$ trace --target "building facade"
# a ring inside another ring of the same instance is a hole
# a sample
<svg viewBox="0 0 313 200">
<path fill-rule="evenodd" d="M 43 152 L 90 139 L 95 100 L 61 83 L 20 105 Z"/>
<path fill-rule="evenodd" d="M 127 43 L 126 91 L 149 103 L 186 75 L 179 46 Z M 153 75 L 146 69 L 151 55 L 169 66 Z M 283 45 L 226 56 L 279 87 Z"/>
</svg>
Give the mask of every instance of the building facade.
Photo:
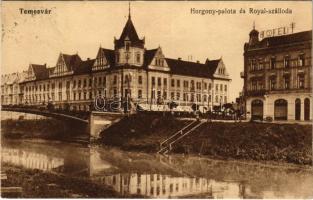
<svg viewBox="0 0 313 200">
<path fill-rule="evenodd" d="M 208 109 L 212 108 L 215 105 L 221 105 L 229 101 L 229 85 L 230 79 L 222 59 L 212 60 L 207 59 L 204 63 L 187 61 L 180 59 L 172 59 L 168 58 L 164 55 L 161 47 L 149 50 L 145 48 L 145 38 L 139 38 L 129 14 L 128 19 L 119 39 L 114 38 L 114 49 L 108 49 L 100 47 L 95 59 L 82 60 L 78 54 L 71 55 L 60 53 L 55 66 L 53 67 L 47 67 L 46 65 L 30 64 L 27 73 L 27 77 L 21 84 L 23 91 L 23 103 L 29 105 L 45 105 L 51 102 L 57 108 L 66 108 L 76 110 L 89 110 L 94 108 L 95 98 L 100 97 L 107 100 L 127 98 L 140 105 L 142 109 L 153 110 L 161 110 L 167 108 L 166 103 L 174 101 L 180 106 L 176 107 L 185 110 L 190 110 L 190 106 L 195 103 Z"/>
<path fill-rule="evenodd" d="M 249 42 L 244 44 L 244 72 L 241 73 L 241 77 L 244 78 L 244 95 L 246 103 L 246 108 L 247 118 L 256 118 L 263 119 L 269 117 L 275 120 L 312 120 L 312 94 L 311 89 L 312 81 L 312 64 L 311 60 L 312 48 L 312 30 L 279 36 L 265 38 L 259 41 L 259 32 L 254 29 L 250 32 Z"/>
<path fill-rule="evenodd" d="M 4 75 L 1 76 L 1 104 L 4 105 L 17 105 L 22 104 L 23 100 L 23 87 L 20 83 L 24 81 L 26 77 L 26 72 L 23 72 L 19 73 L 15 73 Z"/>
</svg>

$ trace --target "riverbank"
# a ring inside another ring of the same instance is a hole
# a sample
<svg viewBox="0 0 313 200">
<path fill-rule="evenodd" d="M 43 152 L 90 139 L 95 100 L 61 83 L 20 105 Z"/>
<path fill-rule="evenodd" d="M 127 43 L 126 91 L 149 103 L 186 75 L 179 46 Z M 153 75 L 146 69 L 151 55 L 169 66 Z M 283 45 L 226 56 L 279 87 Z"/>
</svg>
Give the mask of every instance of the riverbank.
<svg viewBox="0 0 313 200">
<path fill-rule="evenodd" d="M 124 198 L 141 197 L 139 196 L 126 196 L 119 194 L 111 187 L 106 185 L 93 182 L 87 178 L 68 176 L 63 175 L 49 172 L 45 172 L 40 170 L 34 169 L 28 169 L 21 167 L 14 166 L 9 164 L 2 164 L 2 172 L 5 172 L 7 176 L 7 180 L 2 181 L 2 187 L 22 187 L 22 198 L 120 198 Z M 6 197 L 4 193 L 1 197 Z"/>
<path fill-rule="evenodd" d="M 263 123 L 250 123 L 248 122 L 236 123 L 209 122 L 203 124 L 195 131 L 173 146 L 173 153 L 204 155 L 212 158 L 263 161 L 274 161 L 298 164 L 312 165 L 312 125 L 285 124 Z M 100 143 L 111 146 L 117 146 L 123 150 L 127 150 L 149 152 L 157 152 L 159 149 L 159 144 L 165 139 L 170 136 L 176 131 L 180 129 L 190 122 L 186 120 L 179 120 L 170 116 L 142 115 L 138 114 L 125 118 L 118 123 L 113 125 L 101 133 Z"/>
</svg>

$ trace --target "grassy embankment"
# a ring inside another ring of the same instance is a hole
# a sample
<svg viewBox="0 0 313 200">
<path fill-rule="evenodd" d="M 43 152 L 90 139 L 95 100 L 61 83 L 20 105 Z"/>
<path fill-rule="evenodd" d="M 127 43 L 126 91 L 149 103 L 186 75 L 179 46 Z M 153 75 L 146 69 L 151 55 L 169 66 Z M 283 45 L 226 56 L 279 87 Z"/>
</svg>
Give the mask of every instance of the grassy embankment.
<svg viewBox="0 0 313 200">
<path fill-rule="evenodd" d="M 114 191 L 112 187 L 102 184 L 93 182 L 87 178 L 76 177 L 68 176 L 46 172 L 34 169 L 27 169 L 7 164 L 2 164 L 2 171 L 6 171 L 5 172 L 7 176 L 7 180 L 2 181 L 2 187 L 22 187 L 23 192 L 22 193 L 22 198 L 73 198 L 77 197 L 88 198 L 116 198 L 127 197 L 129 198 L 134 196 L 123 196 Z M 6 197 L 4 194 L 2 197 Z"/>
<path fill-rule="evenodd" d="M 312 164 L 312 125 L 282 124 L 250 123 L 232 123 L 212 122 L 210 123 L 205 123 L 194 132 L 175 145 L 173 151 L 176 153 L 186 153 L 206 155 L 213 158 L 230 159 L 228 158 L 261 161 L 276 161 L 293 163 L 298 164 Z M 149 115 L 142 115 L 138 114 L 122 120 L 118 123 L 113 125 L 102 133 L 101 142 L 106 145 L 117 146 L 124 150 L 132 150 L 148 152 L 157 152 L 159 148 L 159 143 L 168 137 L 188 123 L 188 121 L 178 120 L 174 118 Z"/>
<path fill-rule="evenodd" d="M 38 138 L 42 139 L 63 140 L 67 140 L 77 136 L 87 135 L 87 133 L 83 132 L 87 129 L 83 125 L 75 124 L 72 122 L 65 121 L 67 122 L 53 119 L 27 119 L 15 120 L 9 119 L 7 120 L 1 120 L 1 133 L 3 137 L 13 139 L 25 139 Z M 72 128 L 75 127 L 75 129 Z"/>
</svg>

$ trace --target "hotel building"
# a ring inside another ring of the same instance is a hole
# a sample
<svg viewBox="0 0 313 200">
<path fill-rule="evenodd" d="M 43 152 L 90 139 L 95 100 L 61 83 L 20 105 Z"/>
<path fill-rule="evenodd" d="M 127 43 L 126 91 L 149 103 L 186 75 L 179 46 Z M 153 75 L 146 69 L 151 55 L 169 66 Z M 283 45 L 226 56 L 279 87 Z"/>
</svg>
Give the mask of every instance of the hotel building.
<svg viewBox="0 0 313 200">
<path fill-rule="evenodd" d="M 94 100 L 97 96 L 101 96 L 106 99 L 120 99 L 128 97 L 135 103 L 137 102 L 143 109 L 159 110 L 165 107 L 160 106 L 173 101 L 177 103 L 182 110 L 190 110 L 190 106 L 195 103 L 208 109 L 212 109 L 213 105 L 221 105 L 229 101 L 229 87 L 230 79 L 222 59 L 212 60 L 206 59 L 205 63 L 186 61 L 179 59 L 174 59 L 168 58 L 164 55 L 161 47 L 149 50 L 145 48 L 145 38 L 139 38 L 129 14 L 128 19 L 119 39 L 114 38 L 114 49 L 108 49 L 100 47 L 95 59 L 82 60 L 78 54 L 71 55 L 60 53 L 54 67 L 49 67 L 45 64 L 30 64 L 27 72 L 27 76 L 21 84 L 23 89 L 22 93 L 23 97 L 22 103 L 29 105 L 45 105 L 49 102 L 53 103 L 56 108 L 67 108 L 75 110 L 89 110 L 93 108 Z"/>
<path fill-rule="evenodd" d="M 249 35 L 249 42 L 244 44 L 244 72 L 240 74 L 244 81 L 244 95 L 246 103 L 246 108 L 247 118 L 257 118 L 262 119 L 269 117 L 275 120 L 312 120 L 312 95 L 311 91 L 312 79 L 312 64 L 311 60 L 312 50 L 312 30 L 273 37 L 269 37 L 259 40 L 259 32 L 253 28 Z"/>
</svg>

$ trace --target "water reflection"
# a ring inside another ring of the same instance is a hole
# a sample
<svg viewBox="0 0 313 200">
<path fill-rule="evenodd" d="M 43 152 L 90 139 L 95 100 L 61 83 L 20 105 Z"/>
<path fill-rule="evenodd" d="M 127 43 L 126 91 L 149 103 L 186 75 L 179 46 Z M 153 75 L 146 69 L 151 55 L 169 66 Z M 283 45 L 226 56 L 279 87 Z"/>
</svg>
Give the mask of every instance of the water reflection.
<svg viewBox="0 0 313 200">
<path fill-rule="evenodd" d="M 35 169 L 39 169 L 45 171 L 54 169 L 63 165 L 64 165 L 64 159 L 62 158 L 54 157 L 50 157 L 44 154 L 40 153 L 26 151 L 18 149 L 2 147 L 1 151 L 2 155 L 2 161 L 27 168 Z"/>
<path fill-rule="evenodd" d="M 309 171 L 297 168 L 293 169 L 271 168 L 264 166 L 242 163 L 226 162 L 194 157 L 188 157 L 176 156 L 167 158 L 165 157 L 140 153 L 134 153 L 124 152 L 112 149 L 100 148 L 89 148 L 71 144 L 63 143 L 41 142 L 30 142 L 2 141 L 2 162 L 6 162 L 28 168 L 44 170 L 51 170 L 70 175 L 86 177 L 96 182 L 112 186 L 118 192 L 122 194 L 138 194 L 154 198 L 184 197 L 197 198 L 307 198 L 313 197 L 313 179 L 312 170 Z"/>
<path fill-rule="evenodd" d="M 135 173 L 131 174 L 119 174 L 111 175 L 100 177 L 94 177 L 93 180 L 109 185 L 113 186 L 115 190 L 122 194 L 130 193 L 131 194 L 139 194 L 150 197 L 157 198 L 165 198 L 172 197 L 170 198 L 181 197 L 195 197 L 199 196 L 209 198 L 243 198 L 246 191 L 247 193 L 245 185 L 240 183 L 234 182 L 220 182 L 209 179 L 204 178 L 180 177 L 173 177 L 168 175 L 152 174 L 140 174 Z"/>
</svg>

